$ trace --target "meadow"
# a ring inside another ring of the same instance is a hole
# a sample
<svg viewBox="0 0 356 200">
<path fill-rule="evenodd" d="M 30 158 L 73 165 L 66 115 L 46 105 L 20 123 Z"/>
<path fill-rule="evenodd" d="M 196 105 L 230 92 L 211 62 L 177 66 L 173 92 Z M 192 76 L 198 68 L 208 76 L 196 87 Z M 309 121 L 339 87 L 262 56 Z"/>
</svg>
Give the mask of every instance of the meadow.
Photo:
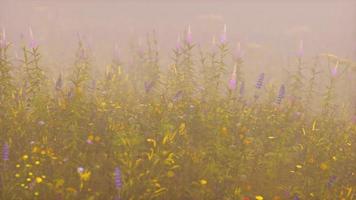
<svg viewBox="0 0 356 200">
<path fill-rule="evenodd" d="M 80 39 L 71 70 L 63 72 L 51 71 L 42 62 L 41 48 L 34 38 L 24 43 L 21 54 L 16 58 L 8 54 L 16 44 L 10 43 L 2 33 L 0 47 L 0 199 L 8 200 L 17 199 L 85 199 L 146 200 L 153 199 L 176 200 L 286 200 L 351 200 L 356 198 L 356 112 L 355 99 L 339 98 L 356 91 L 351 82 L 346 82 L 353 90 L 346 91 L 345 87 L 337 86 L 349 76 L 356 78 L 356 62 L 331 55 L 319 56 L 326 62 L 310 62 L 303 56 L 303 45 L 299 47 L 286 82 L 279 84 L 267 80 L 275 75 L 261 71 L 254 81 L 245 79 L 246 68 L 243 48 L 233 49 L 223 34 L 212 49 L 202 49 L 192 38 L 189 29 L 170 53 L 170 66 L 161 66 L 161 57 L 155 37 L 148 37 L 146 46 L 131 51 L 129 64 L 116 56 L 99 73 L 93 69 L 91 58 L 84 43 Z"/>
</svg>

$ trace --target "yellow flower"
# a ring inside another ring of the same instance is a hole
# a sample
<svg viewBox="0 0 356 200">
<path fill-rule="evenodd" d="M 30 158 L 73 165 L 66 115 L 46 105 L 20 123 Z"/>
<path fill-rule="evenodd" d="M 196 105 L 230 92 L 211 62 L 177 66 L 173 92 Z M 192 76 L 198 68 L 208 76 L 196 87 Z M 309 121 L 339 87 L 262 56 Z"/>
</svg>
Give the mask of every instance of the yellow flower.
<svg viewBox="0 0 356 200">
<path fill-rule="evenodd" d="M 167 173 L 167 177 L 172 177 L 176 174 L 172 171 L 168 171 Z"/>
<path fill-rule="evenodd" d="M 35 192 L 34 194 L 35 196 L 39 196 L 39 192 Z"/>
<path fill-rule="evenodd" d="M 31 178 L 27 178 L 26 181 L 30 182 L 31 180 Z"/>
<path fill-rule="evenodd" d="M 302 165 L 296 165 L 296 168 L 301 169 L 302 167 Z"/>
<path fill-rule="evenodd" d="M 34 174 L 31 172 L 29 172 L 28 175 L 31 176 Z"/>
<path fill-rule="evenodd" d="M 22 158 L 23 160 L 27 160 L 28 159 L 28 155 L 23 155 Z"/>
<path fill-rule="evenodd" d="M 35 161 L 35 164 L 38 165 L 40 164 L 40 161 Z"/>
<path fill-rule="evenodd" d="M 20 176 L 21 175 L 17 173 L 16 172 L 15 177 L 19 178 Z"/>
<path fill-rule="evenodd" d="M 206 185 L 208 182 L 206 181 L 208 180 L 202 179 L 198 182 L 202 185 Z"/>
<path fill-rule="evenodd" d="M 256 200 L 263 200 L 264 199 L 263 196 L 259 195 L 257 197 L 256 195 Z"/>
<path fill-rule="evenodd" d="M 16 168 L 20 168 L 20 164 L 16 164 Z"/>
<path fill-rule="evenodd" d="M 88 181 L 90 179 L 91 173 L 90 171 L 86 171 L 80 174 L 80 179 L 83 181 Z"/>
<path fill-rule="evenodd" d="M 40 177 L 36 177 L 36 182 L 39 183 L 43 182 L 43 179 Z"/>
<path fill-rule="evenodd" d="M 327 170 L 328 169 L 328 165 L 325 163 L 321 163 L 320 165 L 320 169 L 323 170 Z"/>
</svg>

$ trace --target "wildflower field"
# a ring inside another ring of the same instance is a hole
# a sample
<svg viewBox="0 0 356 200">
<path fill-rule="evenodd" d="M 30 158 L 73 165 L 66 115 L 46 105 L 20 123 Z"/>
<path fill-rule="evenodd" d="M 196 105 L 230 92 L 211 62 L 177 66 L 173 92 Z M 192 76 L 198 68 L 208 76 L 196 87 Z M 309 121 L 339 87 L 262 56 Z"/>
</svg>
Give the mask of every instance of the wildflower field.
<svg viewBox="0 0 356 200">
<path fill-rule="evenodd" d="M 146 200 L 153 199 L 176 200 L 282 200 L 286 199 L 301 200 L 356 200 L 356 113 L 355 98 L 342 98 L 355 93 L 356 62 L 331 55 L 319 55 L 309 60 L 303 56 L 303 43 L 299 48 L 284 81 L 270 81 L 273 74 L 263 71 L 252 81 L 244 78 L 248 67 L 244 61 L 243 48 L 228 43 L 224 32 L 213 48 L 205 49 L 195 43 L 189 28 L 170 53 L 170 65 L 161 66 L 161 57 L 155 37 L 147 37 L 147 44 L 130 52 L 132 62 L 126 62 L 119 57 L 115 57 L 99 70 L 93 69 L 91 57 L 83 41 L 79 40 L 77 52 L 70 71 L 56 71 L 43 64 L 41 48 L 33 38 L 22 46 L 22 51 L 17 58 L 8 53 L 18 44 L 11 44 L 2 33 L 0 48 L 0 200 L 41 199 L 45 200 L 76 199 L 97 199 Z M 345 81 L 347 76 L 351 77 L 351 81 Z"/>
</svg>

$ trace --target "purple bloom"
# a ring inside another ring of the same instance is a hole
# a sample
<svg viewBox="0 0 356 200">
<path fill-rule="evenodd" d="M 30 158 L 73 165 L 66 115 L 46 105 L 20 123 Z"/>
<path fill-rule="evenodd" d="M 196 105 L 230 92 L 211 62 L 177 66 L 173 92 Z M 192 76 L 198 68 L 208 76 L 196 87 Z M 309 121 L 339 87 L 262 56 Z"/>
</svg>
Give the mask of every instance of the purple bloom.
<svg viewBox="0 0 356 200">
<path fill-rule="evenodd" d="M 226 33 L 227 31 L 227 27 L 225 23 L 224 26 L 223 32 L 220 38 L 220 42 L 221 44 L 225 44 L 227 41 Z"/>
<path fill-rule="evenodd" d="M 301 199 L 297 196 L 299 195 L 295 195 L 293 199 L 294 200 L 299 200 Z"/>
<path fill-rule="evenodd" d="M 283 85 L 282 84 L 279 90 L 279 93 L 277 97 L 276 102 L 278 105 L 282 103 L 281 102 L 283 99 L 285 95 L 285 86 Z"/>
<path fill-rule="evenodd" d="M 243 96 L 245 91 L 245 83 L 243 82 L 241 82 L 240 89 L 239 94 L 240 92 L 240 96 Z"/>
<path fill-rule="evenodd" d="M 233 72 L 231 76 L 231 78 L 229 82 L 229 89 L 231 90 L 235 90 L 237 85 L 236 76 L 237 67 L 235 64 Z"/>
<path fill-rule="evenodd" d="M 8 161 L 9 159 L 9 145 L 6 143 L 4 143 L 2 150 L 2 157 L 4 161 Z"/>
<path fill-rule="evenodd" d="M 148 81 L 150 82 L 145 82 L 144 84 L 146 94 L 147 93 L 149 93 L 153 87 L 154 85 L 154 81 Z"/>
<path fill-rule="evenodd" d="M 84 172 L 84 168 L 82 167 L 78 167 L 77 170 L 78 173 L 80 174 Z"/>
<path fill-rule="evenodd" d="M 29 46 L 31 49 L 35 49 L 39 46 L 38 45 L 35 39 L 34 38 L 33 32 L 31 26 L 29 29 L 30 38 L 30 42 Z"/>
<path fill-rule="evenodd" d="M 265 74 L 263 73 L 261 73 L 258 78 L 257 82 L 256 83 L 256 87 L 257 89 L 261 89 L 263 85 Z"/>
<path fill-rule="evenodd" d="M 121 172 L 119 168 L 117 166 L 115 169 L 114 175 L 115 185 L 117 189 L 120 189 L 122 187 Z"/>
<path fill-rule="evenodd" d="M 183 91 L 182 90 L 178 91 L 175 95 L 174 94 L 173 101 L 177 101 L 181 99 L 183 95 Z"/>
<path fill-rule="evenodd" d="M 175 50 L 178 51 L 181 49 L 181 39 L 179 35 L 178 34 L 177 42 L 176 43 Z"/>
<path fill-rule="evenodd" d="M 337 177 L 334 175 L 330 177 L 327 183 L 327 187 L 330 188 L 333 186 L 336 181 Z"/>
<path fill-rule="evenodd" d="M 331 74 L 334 78 L 335 77 L 338 75 L 338 61 L 335 66 L 333 66 L 335 67 L 331 69 Z"/>
<path fill-rule="evenodd" d="M 63 85 L 62 75 L 60 72 L 58 79 L 56 80 L 55 89 L 57 90 L 61 90 Z"/>
</svg>

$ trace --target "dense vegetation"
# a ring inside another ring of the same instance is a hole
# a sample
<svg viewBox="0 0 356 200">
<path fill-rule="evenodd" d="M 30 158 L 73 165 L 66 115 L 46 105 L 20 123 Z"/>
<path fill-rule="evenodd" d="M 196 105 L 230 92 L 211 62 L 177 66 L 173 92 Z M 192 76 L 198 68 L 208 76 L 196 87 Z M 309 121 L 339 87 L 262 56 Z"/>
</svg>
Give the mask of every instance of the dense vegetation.
<svg viewBox="0 0 356 200">
<path fill-rule="evenodd" d="M 256 78 L 256 82 L 244 80 L 243 72 L 245 68 L 241 49 L 237 49 L 231 62 L 229 46 L 223 36 L 213 51 L 205 51 L 193 44 L 189 30 L 186 38 L 178 43 L 172 54 L 172 64 L 167 68 L 160 65 L 156 41 L 148 37 L 147 48 L 132 52 L 133 62 L 129 65 L 122 64 L 121 59 L 116 56 L 103 74 L 93 73 L 91 61 L 84 44 L 81 40 L 71 72 L 60 72 L 52 82 L 52 74 L 41 63 L 41 49 L 33 39 L 28 47 L 24 45 L 22 58 L 11 58 L 8 53 L 13 46 L 2 37 L 0 51 L 0 143 L 1 150 L 0 173 L 0 199 L 158 199 L 177 200 L 198 199 L 211 200 L 314 199 L 354 199 L 356 187 L 356 112 L 337 105 L 335 84 L 346 74 L 355 74 L 356 63 L 330 56 L 331 71 L 322 74 L 327 84 L 322 91 L 315 91 L 320 85 L 317 65 L 307 65 L 300 49 L 293 72 L 289 74 L 288 82 L 279 85 L 269 84 L 266 78 L 274 75 L 263 72 Z M 322 99 L 312 103 L 321 93 Z"/>
</svg>

